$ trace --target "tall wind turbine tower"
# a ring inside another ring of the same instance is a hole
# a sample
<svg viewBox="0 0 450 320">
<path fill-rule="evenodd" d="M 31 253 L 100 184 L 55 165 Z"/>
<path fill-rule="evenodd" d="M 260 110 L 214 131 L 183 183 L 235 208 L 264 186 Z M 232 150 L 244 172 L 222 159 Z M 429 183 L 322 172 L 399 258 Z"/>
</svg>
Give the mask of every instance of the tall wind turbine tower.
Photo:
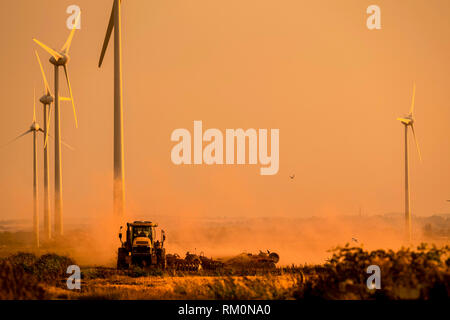
<svg viewBox="0 0 450 320">
<path fill-rule="evenodd" d="M 114 192 L 114 209 L 115 217 L 122 217 L 124 210 L 125 193 L 124 180 L 124 154 L 123 121 L 122 70 L 121 26 L 121 0 L 114 0 L 113 6 L 102 49 L 98 67 L 101 67 L 113 29 L 114 29 L 114 180 L 113 184 Z"/>
<path fill-rule="evenodd" d="M 411 226 L 411 219 L 410 196 L 409 173 L 408 145 L 408 127 L 410 127 L 412 131 L 414 139 L 416 145 L 420 160 L 421 160 L 421 155 L 418 143 L 415 135 L 414 124 L 414 114 L 415 92 L 416 87 L 414 83 L 413 91 L 411 108 L 409 114 L 402 118 L 397 118 L 404 126 L 404 136 L 405 168 L 405 223 L 407 239 L 411 241 L 412 237 Z"/>
<path fill-rule="evenodd" d="M 53 100 L 50 90 L 41 61 L 36 50 L 35 52 L 36 56 L 41 72 L 44 83 L 45 90 L 43 96 L 39 99 L 43 106 L 44 134 L 44 201 L 44 217 L 43 222 L 44 226 L 44 235 L 47 240 L 51 238 L 51 228 L 50 207 L 49 182 L 49 151 L 47 142 L 49 133 L 50 119 L 51 111 L 50 107 Z"/>
<path fill-rule="evenodd" d="M 59 93 L 59 67 L 63 67 L 68 86 L 74 114 L 76 127 L 78 127 L 75 106 L 71 87 L 69 79 L 67 65 L 70 60 L 70 56 L 68 55 L 73 37 L 75 33 L 76 28 L 82 12 L 80 12 L 71 31 L 67 40 L 59 52 L 53 49 L 52 49 L 36 39 L 32 39 L 35 42 L 51 55 L 50 63 L 54 65 L 55 76 L 54 77 L 54 98 L 55 120 L 55 230 L 55 234 L 59 236 L 63 235 L 63 229 L 62 218 L 63 214 L 62 189 L 62 178 L 61 155 L 61 139 L 60 116 L 60 108 L 59 104 L 60 100 Z"/>
<path fill-rule="evenodd" d="M 38 181 L 37 174 L 37 137 L 36 133 L 39 131 L 40 127 L 36 120 L 36 97 L 34 91 L 33 106 L 33 122 L 30 128 L 29 132 L 33 132 L 33 225 L 35 245 L 39 249 L 39 221 L 38 198 L 37 194 L 38 190 L 37 179 Z"/>
<path fill-rule="evenodd" d="M 37 132 L 43 132 L 39 125 L 36 121 L 36 97 L 34 92 L 33 115 L 33 120 L 31 125 L 29 129 L 25 132 L 14 139 L 7 144 L 9 144 L 30 133 L 33 133 L 33 243 L 36 248 L 39 248 L 40 243 L 39 238 L 39 223 L 38 200 L 38 193 L 37 160 Z"/>
</svg>

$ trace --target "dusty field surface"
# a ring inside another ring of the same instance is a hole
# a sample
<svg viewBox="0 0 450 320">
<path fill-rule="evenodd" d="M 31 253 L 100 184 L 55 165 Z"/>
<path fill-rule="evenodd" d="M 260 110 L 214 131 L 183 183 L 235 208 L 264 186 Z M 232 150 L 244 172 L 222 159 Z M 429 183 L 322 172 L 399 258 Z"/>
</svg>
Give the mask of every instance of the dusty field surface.
<svg viewBox="0 0 450 320">
<path fill-rule="evenodd" d="M 289 274 L 283 275 L 232 276 L 177 275 L 173 276 L 146 276 L 134 277 L 122 274 L 111 269 L 97 268 L 86 269 L 81 285 L 81 290 L 68 290 L 58 286 L 47 287 L 47 291 L 56 299 L 162 299 L 166 300 L 179 299 L 288 299 L 293 297 L 292 292 L 302 280 L 299 276 Z"/>
<path fill-rule="evenodd" d="M 346 246 L 335 248 L 327 262 L 319 265 L 302 265 L 290 268 L 279 268 L 272 272 L 243 273 L 237 272 L 222 274 L 208 272 L 204 270 L 194 274 L 150 269 L 145 270 L 137 267 L 124 271 L 119 271 L 113 268 L 96 266 L 81 266 L 81 289 L 69 290 L 67 286 L 67 267 L 77 263 L 69 257 L 49 253 L 38 256 L 32 253 L 17 253 L 0 260 L 0 299 L 105 299 L 116 300 L 163 299 L 167 300 L 180 299 L 278 299 L 325 299 L 329 300 L 388 299 L 450 299 L 450 246 L 438 247 L 423 244 L 415 249 L 404 248 L 398 251 L 386 250 L 367 251 L 359 247 Z M 367 286 L 367 268 L 372 265 L 379 265 L 382 287 L 376 290 Z"/>
<path fill-rule="evenodd" d="M 117 241 L 100 241 L 115 238 L 106 236 L 104 232 L 94 234 L 84 231 L 72 231 L 62 238 L 42 243 L 40 250 L 33 250 L 30 232 L 0 232 L 0 299 L 188 299 L 392 299 L 448 299 L 450 295 L 450 244 L 447 238 L 440 235 L 428 244 L 423 243 L 397 248 L 392 248 L 381 246 L 373 248 L 360 243 L 361 238 L 341 246 L 330 246 L 326 249 L 313 248 L 310 241 L 295 250 L 297 254 L 283 260 L 283 246 L 279 251 L 281 258 L 276 272 L 254 272 L 248 269 L 237 272 L 210 272 L 202 271 L 196 274 L 135 268 L 125 271 L 119 271 L 114 268 L 116 264 Z M 67 267 L 78 264 L 81 268 L 81 290 L 68 290 L 66 282 L 68 276 Z M 380 266 L 382 289 L 372 291 L 365 285 L 368 277 L 367 268 L 372 265 Z M 303 262 L 297 257 L 307 257 L 307 250 L 301 250 L 307 245 L 326 257 L 316 262 L 312 255 Z M 230 239 L 234 233 L 226 233 L 235 228 L 226 228 L 225 239 Z M 176 250 L 174 245 L 168 252 L 185 252 L 185 250 Z M 205 253 L 215 252 L 213 247 Z M 287 269 L 281 266 L 294 266 Z"/>
</svg>

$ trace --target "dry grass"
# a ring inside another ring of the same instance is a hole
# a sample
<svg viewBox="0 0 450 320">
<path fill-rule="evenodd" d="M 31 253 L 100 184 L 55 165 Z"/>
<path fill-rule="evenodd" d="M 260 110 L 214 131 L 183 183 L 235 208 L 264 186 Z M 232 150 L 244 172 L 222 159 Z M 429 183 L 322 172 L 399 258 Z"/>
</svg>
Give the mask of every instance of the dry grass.
<svg viewBox="0 0 450 320">
<path fill-rule="evenodd" d="M 170 300 L 175 299 L 285 299 L 293 297 L 293 289 L 297 286 L 299 281 L 297 276 L 290 275 L 276 276 L 271 275 L 259 276 L 197 276 L 193 275 L 183 276 L 152 276 L 133 278 L 123 275 L 118 275 L 105 279 L 101 278 L 84 280 L 81 292 L 72 291 L 68 293 L 66 298 L 71 299 L 166 299 Z"/>
</svg>

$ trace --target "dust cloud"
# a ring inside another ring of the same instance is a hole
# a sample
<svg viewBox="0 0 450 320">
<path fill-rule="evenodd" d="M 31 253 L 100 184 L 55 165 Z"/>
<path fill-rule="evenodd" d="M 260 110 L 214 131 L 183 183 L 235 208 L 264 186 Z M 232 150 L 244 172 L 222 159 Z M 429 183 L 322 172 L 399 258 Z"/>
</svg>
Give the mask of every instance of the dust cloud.
<svg viewBox="0 0 450 320">
<path fill-rule="evenodd" d="M 182 257 L 189 252 L 216 258 L 235 256 L 243 252 L 254 253 L 269 250 L 280 254 L 279 265 L 324 263 L 331 256 L 330 249 L 348 244 L 370 250 L 379 249 L 396 249 L 406 245 L 404 238 L 404 216 L 399 214 L 367 216 L 363 215 L 344 215 L 334 212 L 308 217 L 307 213 L 298 214 L 298 217 L 254 217 L 235 217 L 225 216 L 222 211 L 220 217 L 212 217 L 199 213 L 203 203 L 194 200 L 182 202 L 187 206 L 180 208 L 172 205 L 172 209 L 158 206 L 155 211 L 140 206 L 138 201 L 128 200 L 126 215 L 121 219 L 113 218 L 111 198 L 112 190 L 102 188 L 110 178 L 108 174 L 91 180 L 92 190 L 88 190 L 90 195 L 85 201 L 77 203 L 78 208 L 85 208 L 77 220 L 73 209 L 68 212 L 64 220 L 65 234 L 62 239 L 55 239 L 50 242 L 42 244 L 42 252 L 54 252 L 70 256 L 81 265 L 95 265 L 112 267 L 116 266 L 117 250 L 121 245 L 118 235 L 120 226 L 126 227 L 127 222 L 149 220 L 159 225 L 157 239 L 160 239 L 160 229 L 165 230 L 167 239 L 165 243 L 166 253 L 177 253 Z M 422 226 L 413 218 L 415 244 L 421 242 Z M 170 203 L 170 198 L 165 198 L 158 203 Z M 248 207 L 248 212 L 254 212 L 252 207 Z"/>
<path fill-rule="evenodd" d="M 183 254 L 187 250 L 198 254 L 203 253 L 207 256 L 218 257 L 232 256 L 243 252 L 254 253 L 268 250 L 276 252 L 280 255 L 280 265 L 323 263 L 331 255 L 329 250 L 338 246 L 343 246 L 347 243 L 353 246 L 362 246 L 366 249 L 396 249 L 405 244 L 402 229 L 403 225 L 401 219 L 387 219 L 380 217 L 316 217 L 298 219 L 292 218 L 268 218 L 208 220 L 194 220 L 184 223 L 181 219 L 168 224 L 166 229 L 168 250 Z"/>
<path fill-rule="evenodd" d="M 82 228 L 82 231 L 74 229 L 67 235 L 71 243 L 67 248 L 70 255 L 79 263 L 85 265 L 94 265 L 115 266 L 117 249 L 120 245 L 118 234 L 120 225 L 126 226 L 126 222 L 137 220 L 151 220 L 159 224 L 157 238 L 160 239 L 160 229 L 165 230 L 167 238 L 165 243 L 166 253 L 177 253 L 183 257 L 188 250 L 190 253 L 203 254 L 208 257 L 220 258 L 232 256 L 245 252 L 252 253 L 257 253 L 268 250 L 276 252 L 281 256 L 279 265 L 324 263 L 331 254 L 329 250 L 338 246 L 343 246 L 348 243 L 352 246 L 361 246 L 366 249 L 397 249 L 405 245 L 403 234 L 403 219 L 399 216 L 373 216 L 369 217 L 351 216 L 339 216 L 299 218 L 269 218 L 233 219 L 229 218 L 211 219 L 198 217 L 156 216 L 152 219 L 145 217 L 128 216 L 120 221 L 111 219 L 110 213 L 104 214 L 102 219 L 101 215 Z M 416 239 L 418 243 L 422 239 Z"/>
</svg>

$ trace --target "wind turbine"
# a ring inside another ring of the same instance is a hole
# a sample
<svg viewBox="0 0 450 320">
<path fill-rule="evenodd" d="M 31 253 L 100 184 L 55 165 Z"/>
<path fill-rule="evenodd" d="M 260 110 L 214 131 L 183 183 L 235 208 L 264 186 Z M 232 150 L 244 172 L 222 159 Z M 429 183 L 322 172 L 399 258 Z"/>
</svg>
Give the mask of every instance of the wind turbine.
<svg viewBox="0 0 450 320">
<path fill-rule="evenodd" d="M 404 129 L 405 135 L 404 134 L 405 152 L 405 215 L 406 229 L 408 240 L 411 241 L 411 218 L 410 201 L 409 178 L 409 172 L 408 149 L 408 127 L 410 127 L 412 131 L 414 139 L 416 145 L 420 160 L 421 162 L 421 155 L 419 146 L 415 135 L 414 124 L 414 113 L 415 93 L 416 87 L 414 82 L 411 108 L 409 114 L 401 118 L 396 118 L 404 125 Z"/>
<path fill-rule="evenodd" d="M 37 51 L 35 51 L 36 57 L 39 64 L 44 83 L 45 88 L 44 95 L 40 99 L 41 104 L 42 102 L 43 108 L 44 132 L 44 235 L 47 240 L 51 238 L 51 230 L 50 207 L 50 198 L 48 190 L 49 182 L 49 151 L 47 142 L 50 123 L 51 110 L 50 107 L 53 100 L 51 93 L 45 74 L 44 70 Z"/>
<path fill-rule="evenodd" d="M 30 133 L 33 133 L 33 238 L 34 246 L 39 249 L 39 224 L 38 201 L 38 188 L 37 179 L 38 181 L 37 172 L 37 145 L 36 147 L 37 139 L 37 132 L 44 132 L 36 121 L 36 97 L 34 92 L 33 116 L 33 120 L 31 125 L 29 129 L 8 143 L 9 144 Z"/>
<path fill-rule="evenodd" d="M 113 29 L 114 29 L 114 185 L 114 212 L 116 217 L 122 217 L 124 209 L 125 190 L 124 185 L 124 168 L 123 123 L 123 116 L 122 63 L 121 32 L 121 0 L 114 0 L 113 6 L 108 25 L 101 53 L 98 66 L 100 68 L 102 64 Z"/>
<path fill-rule="evenodd" d="M 69 53 L 70 48 L 81 13 L 80 12 L 70 33 L 65 43 L 59 52 L 53 49 L 52 49 L 35 38 L 32 39 L 35 42 L 51 55 L 50 61 L 54 66 L 54 98 L 55 120 L 55 234 L 60 237 L 63 233 L 62 217 L 63 213 L 62 190 L 62 179 L 61 156 L 61 139 L 60 116 L 60 109 L 59 104 L 60 100 L 59 93 L 59 67 L 63 67 L 69 91 L 73 109 L 75 121 L 75 126 L 78 128 L 76 112 L 72 91 L 69 79 L 67 65 L 70 60 Z"/>
</svg>

